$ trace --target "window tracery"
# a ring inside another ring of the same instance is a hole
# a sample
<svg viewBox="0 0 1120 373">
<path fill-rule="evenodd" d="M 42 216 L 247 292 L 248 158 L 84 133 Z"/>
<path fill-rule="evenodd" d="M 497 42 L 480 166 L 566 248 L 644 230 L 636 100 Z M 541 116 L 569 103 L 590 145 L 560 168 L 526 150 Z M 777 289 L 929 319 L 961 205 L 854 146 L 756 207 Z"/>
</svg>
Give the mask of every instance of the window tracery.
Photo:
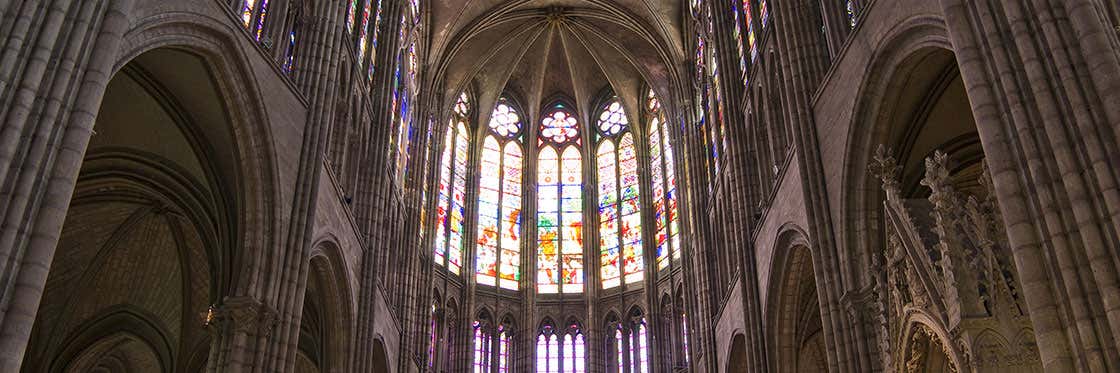
<svg viewBox="0 0 1120 373">
<path fill-rule="evenodd" d="M 549 321 L 545 321 L 537 335 L 536 356 L 536 373 L 582 373 L 586 371 L 586 341 L 580 323 L 571 320 L 563 330 L 557 328 Z"/>
<path fill-rule="evenodd" d="M 582 161 L 580 127 L 577 119 L 561 105 L 554 105 L 541 122 L 539 133 L 538 177 L 537 190 L 538 194 L 537 217 L 538 238 L 537 289 L 538 293 L 579 293 L 583 291 L 584 276 L 583 253 Z"/>
<path fill-rule="evenodd" d="M 637 153 L 627 117 L 620 103 L 615 99 L 604 107 L 599 117 L 598 126 L 601 138 L 597 153 L 599 196 L 600 271 L 604 290 L 617 287 L 623 282 L 630 284 L 643 280 L 644 270 L 644 261 L 641 225 L 641 208 Z"/>
<path fill-rule="evenodd" d="M 520 266 L 520 230 L 521 226 L 523 161 L 520 130 L 522 126 L 520 114 L 503 97 L 494 108 L 488 127 L 490 131 L 483 142 L 479 168 L 478 211 L 477 235 L 475 248 L 476 268 L 476 282 L 483 285 L 496 286 L 510 290 L 518 290 L 521 277 Z"/>
<path fill-rule="evenodd" d="M 677 200 L 677 187 L 676 174 L 673 159 L 674 154 L 669 135 L 670 126 L 663 124 L 660 101 L 651 89 L 647 95 L 647 113 L 649 120 L 648 128 L 649 132 L 650 173 L 652 186 L 656 244 L 656 263 L 659 270 L 669 268 L 670 259 L 680 259 L 679 245 L 679 218 Z"/>
<path fill-rule="evenodd" d="M 469 140 L 466 124 L 465 110 L 463 115 L 456 115 L 448 126 L 444 140 L 437 196 L 436 213 L 436 231 L 433 246 L 433 260 L 437 265 L 445 267 L 453 274 L 458 274 L 461 268 L 463 244 L 466 175 L 468 162 Z M 456 106 L 469 107 L 465 94 Z"/>
</svg>

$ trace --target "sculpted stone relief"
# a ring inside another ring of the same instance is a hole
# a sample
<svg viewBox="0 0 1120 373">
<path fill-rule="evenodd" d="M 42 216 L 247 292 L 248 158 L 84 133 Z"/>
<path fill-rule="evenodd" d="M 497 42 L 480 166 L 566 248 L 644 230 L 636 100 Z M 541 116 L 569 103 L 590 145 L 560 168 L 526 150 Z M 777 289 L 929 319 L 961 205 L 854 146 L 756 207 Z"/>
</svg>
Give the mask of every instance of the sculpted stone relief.
<svg viewBox="0 0 1120 373">
<path fill-rule="evenodd" d="M 883 209 L 887 224 L 884 251 L 873 258 L 875 310 L 876 328 L 884 371 L 926 372 L 931 371 L 1041 371 L 1036 343 L 1033 339 L 1012 337 L 1033 335 L 1002 223 L 998 204 L 993 195 L 990 177 L 985 169 L 980 182 L 988 192 L 983 196 L 965 195 L 953 189 L 949 155 L 937 151 L 925 161 L 926 173 L 920 184 L 932 191 L 927 199 L 906 199 L 901 196 L 898 179 L 900 167 L 887 148 L 880 146 L 875 155 L 871 170 L 880 179 L 887 196 Z M 931 344 L 938 344 L 947 357 L 945 370 L 927 359 Z M 944 346 L 938 335 L 947 335 L 953 342 Z"/>
</svg>

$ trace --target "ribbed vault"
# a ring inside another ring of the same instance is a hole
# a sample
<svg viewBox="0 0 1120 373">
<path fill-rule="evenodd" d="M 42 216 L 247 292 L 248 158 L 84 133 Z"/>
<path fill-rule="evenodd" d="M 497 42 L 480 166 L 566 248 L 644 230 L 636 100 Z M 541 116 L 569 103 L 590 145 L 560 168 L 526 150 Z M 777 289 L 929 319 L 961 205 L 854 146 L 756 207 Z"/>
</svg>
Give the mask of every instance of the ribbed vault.
<svg viewBox="0 0 1120 373">
<path fill-rule="evenodd" d="M 514 95 L 526 105 L 524 109 L 530 118 L 537 118 L 539 107 L 559 97 L 571 98 L 582 117 L 594 109 L 595 99 L 603 92 L 612 91 L 620 97 L 628 112 L 639 112 L 645 86 L 651 87 L 664 97 L 672 97 L 673 67 L 682 56 L 680 42 L 681 12 L 685 4 L 674 0 L 582 1 L 566 0 L 506 1 L 471 0 L 466 2 L 446 1 L 433 3 L 431 16 L 433 33 L 431 56 L 435 82 L 441 102 L 453 102 L 461 91 L 468 89 L 475 91 L 479 107 L 491 107 L 504 91 Z M 488 121 L 489 110 L 481 110 L 480 124 Z"/>
</svg>

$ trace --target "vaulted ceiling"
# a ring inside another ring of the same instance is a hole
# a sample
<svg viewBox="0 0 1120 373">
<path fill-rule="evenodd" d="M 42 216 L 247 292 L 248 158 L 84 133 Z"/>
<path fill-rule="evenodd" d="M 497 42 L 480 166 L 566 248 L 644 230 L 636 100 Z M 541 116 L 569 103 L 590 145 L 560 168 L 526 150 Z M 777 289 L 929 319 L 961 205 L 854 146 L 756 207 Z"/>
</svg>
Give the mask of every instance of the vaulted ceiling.
<svg viewBox="0 0 1120 373">
<path fill-rule="evenodd" d="M 537 118 L 541 107 L 558 98 L 571 99 L 581 117 L 587 118 L 591 107 L 602 94 L 612 91 L 620 97 L 628 112 L 638 112 L 645 87 L 652 87 L 661 96 L 671 96 L 679 75 L 676 71 L 684 55 L 681 41 L 682 25 L 687 13 L 687 1 L 675 0 L 434 0 L 431 7 L 430 22 L 432 33 L 429 61 L 435 88 L 442 97 L 433 97 L 437 102 L 452 103 L 461 91 L 471 90 L 477 98 L 478 107 L 491 108 L 501 94 L 508 93 L 522 106 L 529 118 Z M 488 120 L 489 110 L 480 110 L 482 124 Z"/>
</svg>

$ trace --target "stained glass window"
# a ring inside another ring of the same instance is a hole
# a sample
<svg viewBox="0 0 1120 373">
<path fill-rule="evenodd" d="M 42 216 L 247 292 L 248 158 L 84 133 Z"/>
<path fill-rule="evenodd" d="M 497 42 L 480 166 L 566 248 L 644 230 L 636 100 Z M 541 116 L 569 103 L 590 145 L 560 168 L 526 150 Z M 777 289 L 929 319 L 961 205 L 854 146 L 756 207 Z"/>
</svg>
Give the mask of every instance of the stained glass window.
<svg viewBox="0 0 1120 373">
<path fill-rule="evenodd" d="M 857 17 L 854 4 L 852 0 L 845 0 L 845 9 L 848 20 L 849 27 L 854 28 L 857 22 Z"/>
<path fill-rule="evenodd" d="M 293 29 L 289 32 L 287 46 L 285 52 L 285 56 L 283 60 L 283 70 L 289 73 L 293 71 L 294 65 L 294 61 L 298 27 L 293 25 Z"/>
<path fill-rule="evenodd" d="M 269 0 L 244 0 L 241 7 L 241 20 L 244 27 L 249 30 L 256 40 L 260 40 L 263 35 L 264 25 L 268 14 Z"/>
<path fill-rule="evenodd" d="M 624 339 L 621 325 L 617 325 L 615 333 L 615 341 L 617 369 L 617 373 L 621 373 L 625 372 L 625 356 Z"/>
<path fill-rule="evenodd" d="M 724 123 L 724 110 L 722 92 L 720 69 L 716 57 L 718 55 L 716 49 L 712 47 L 711 59 L 709 64 L 712 81 L 713 102 L 715 103 L 716 114 L 714 118 L 714 125 L 710 127 L 712 141 L 710 142 L 711 150 L 711 156 L 715 163 L 716 172 L 720 171 L 725 136 Z"/>
<path fill-rule="evenodd" d="M 600 271 L 603 289 L 618 287 L 623 281 L 628 284 L 643 280 L 644 261 L 641 234 L 641 213 L 639 193 L 638 161 L 633 136 L 629 129 L 624 111 L 615 100 L 603 110 L 598 124 L 602 137 L 597 153 L 599 196 Z"/>
<path fill-rule="evenodd" d="M 453 274 L 459 274 L 462 261 L 464 222 L 463 218 L 465 202 L 465 180 L 468 161 L 469 140 L 464 117 L 452 118 L 445 136 L 441 161 L 436 210 L 437 214 L 433 256 L 437 265 L 446 266 Z"/>
<path fill-rule="evenodd" d="M 578 121 L 559 106 L 542 120 L 540 133 L 542 147 L 538 155 L 538 213 L 537 217 L 538 235 L 538 263 L 537 290 L 541 293 L 578 293 L 583 291 L 584 276 L 582 226 L 582 156 L 579 148 L 580 138 Z"/>
<path fill-rule="evenodd" d="M 430 334 L 428 350 L 428 368 L 433 367 L 435 354 L 435 349 L 438 337 L 437 318 L 437 305 L 433 303 L 431 307 L 430 318 Z"/>
<path fill-rule="evenodd" d="M 368 47 L 367 42 L 372 2 L 378 0 L 364 0 L 364 4 L 360 20 L 358 31 L 357 47 L 358 51 L 358 61 L 363 61 L 367 55 L 367 49 Z"/>
<path fill-rule="evenodd" d="M 759 11 L 760 23 L 764 29 L 768 24 L 769 19 L 768 4 L 768 0 L 759 0 Z"/>
<path fill-rule="evenodd" d="M 356 12 L 358 5 L 358 0 L 351 0 L 348 8 L 346 25 L 348 34 L 353 32 L 354 25 L 356 18 Z"/>
<path fill-rule="evenodd" d="M 379 36 L 379 29 L 382 16 L 382 4 L 381 0 L 370 0 L 377 2 L 373 24 L 370 30 L 372 34 L 370 44 L 367 62 L 367 79 L 372 80 L 376 65 L 376 60 Z"/>
<path fill-rule="evenodd" d="M 507 326 L 503 324 L 499 328 L 499 344 L 498 367 L 499 373 L 508 373 L 510 366 L 510 358 L 512 354 L 511 347 L 511 340 Z"/>
<path fill-rule="evenodd" d="M 416 71 L 415 40 L 398 58 L 394 74 L 393 98 L 395 105 L 399 110 L 399 120 L 396 142 L 396 167 L 398 179 L 403 183 L 407 172 L 407 168 L 409 164 L 410 150 L 413 129 L 412 114 L 410 107 Z M 407 64 L 403 67 L 407 70 L 407 80 L 402 77 L 402 64 Z M 402 41 L 406 32 L 402 27 L 401 32 Z"/>
<path fill-rule="evenodd" d="M 751 0 L 743 0 L 742 2 L 743 24 L 746 31 L 746 45 L 750 55 L 751 62 L 753 62 L 757 57 L 756 35 L 752 15 L 752 4 Z M 765 9 L 765 1 L 760 1 L 760 8 L 764 13 Z M 767 16 L 762 16 L 764 20 Z"/>
<path fill-rule="evenodd" d="M 657 245 L 656 253 L 657 268 L 662 269 L 668 268 L 671 256 L 679 259 L 679 226 L 677 206 L 677 190 L 672 148 L 669 135 L 670 126 L 664 124 L 661 117 L 659 101 L 652 90 L 647 95 L 649 114 L 649 144 L 651 163 L 651 175 Z"/>
<path fill-rule="evenodd" d="M 648 373 L 649 369 L 649 354 L 647 342 L 648 339 L 646 323 L 644 317 L 633 326 L 631 336 L 635 339 L 631 342 L 630 349 L 631 349 L 632 373 Z"/>
<path fill-rule="evenodd" d="M 476 282 L 483 285 L 496 286 L 517 291 L 520 280 L 520 230 L 521 224 L 523 159 L 520 139 L 521 117 L 504 99 L 500 99 L 494 110 L 489 123 L 490 133 L 483 142 L 479 172 L 478 218 L 476 248 Z"/>
<path fill-rule="evenodd" d="M 747 58 L 743 44 L 743 38 L 741 30 L 739 6 L 737 0 L 732 0 L 732 16 L 733 20 L 732 27 L 732 35 L 735 42 L 738 57 L 739 65 L 743 80 L 744 86 L 748 86 L 748 69 Z"/>
<path fill-rule="evenodd" d="M 578 323 L 573 322 L 562 333 L 550 324 L 544 325 L 537 336 L 536 373 L 582 373 L 586 371 L 586 348 L 584 336 Z"/>
<path fill-rule="evenodd" d="M 473 362 L 473 373 L 490 373 L 491 361 L 491 337 L 489 331 L 486 330 L 487 325 L 485 321 L 477 320 L 474 323 L 473 353 L 474 351 Z"/>
</svg>

